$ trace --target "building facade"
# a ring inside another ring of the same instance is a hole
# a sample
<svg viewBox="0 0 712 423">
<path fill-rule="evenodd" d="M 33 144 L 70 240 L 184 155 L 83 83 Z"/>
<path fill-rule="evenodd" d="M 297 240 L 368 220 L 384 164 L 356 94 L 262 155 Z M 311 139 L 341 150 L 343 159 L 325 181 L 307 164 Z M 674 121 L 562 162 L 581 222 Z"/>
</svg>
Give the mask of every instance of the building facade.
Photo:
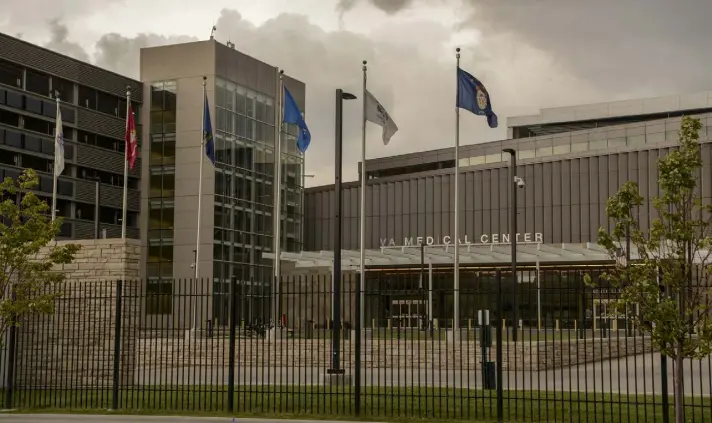
<svg viewBox="0 0 712 423">
<path fill-rule="evenodd" d="M 543 110 L 540 115 L 510 118 L 508 122 L 511 139 L 474 145 L 460 146 L 460 242 L 474 244 L 509 243 L 508 154 L 503 149 L 511 148 L 517 151 L 517 175 L 524 179 L 526 185 L 518 191 L 518 241 L 549 244 L 596 242 L 598 228 L 611 228 L 605 212 L 606 201 L 627 181 L 636 181 L 647 202 L 638 212 L 644 228 L 656 216 L 651 199 L 660 193 L 657 182 L 657 160 L 668 153 L 676 144 L 682 115 L 694 115 L 702 120 L 703 126 L 700 136 L 704 166 L 700 178 L 700 196 L 706 204 L 712 202 L 712 93 L 704 92 L 699 94 Z M 367 188 L 366 199 L 366 247 L 372 249 L 383 246 L 418 245 L 420 240 L 428 244 L 454 243 L 454 166 L 453 147 L 366 161 Z M 332 250 L 334 186 L 307 188 L 305 196 L 305 249 L 309 251 Z M 343 249 L 359 249 L 359 215 L 360 183 L 343 184 Z"/>
<path fill-rule="evenodd" d="M 26 168 L 33 168 L 38 174 L 41 181 L 36 193 L 51 203 L 53 183 L 54 137 L 56 113 L 56 97 L 60 98 L 65 142 L 65 170 L 58 180 L 57 216 L 65 218 L 60 237 L 66 239 L 95 239 L 95 222 L 98 208 L 100 236 L 109 238 L 121 236 L 123 183 L 125 148 L 126 95 L 127 87 L 133 91 L 132 104 L 137 118 L 140 114 L 142 99 L 142 84 L 136 81 L 0 33 L 0 179 L 7 177 L 17 178 Z M 141 173 L 140 157 L 135 168 L 129 173 L 128 191 L 127 237 L 139 238 L 139 213 L 140 209 L 139 182 Z M 141 120 L 137 119 L 137 129 L 141 127 Z"/>
<path fill-rule="evenodd" d="M 700 139 L 704 165 L 700 172 L 698 193 L 704 204 L 712 204 L 712 91 L 690 95 L 542 110 L 539 115 L 510 118 L 508 123 L 510 139 L 460 147 L 460 234 L 454 232 L 454 147 L 366 161 L 366 231 L 367 265 L 364 312 L 365 320 L 384 327 L 394 322 L 413 327 L 438 318 L 441 327 L 453 327 L 454 303 L 459 300 L 459 322 L 477 320 L 476 310 L 492 306 L 492 298 L 482 297 L 482 290 L 494 283 L 494 268 L 503 271 L 504 317 L 512 326 L 513 294 L 516 285 L 520 323 L 527 327 L 565 325 L 573 327 L 575 319 L 582 323 L 587 316 L 607 316 L 608 296 L 594 290 L 584 297 L 583 275 L 615 263 L 599 250 L 594 262 L 589 255 L 595 245 L 599 228 L 612 229 L 605 210 L 607 200 L 627 181 L 636 181 L 646 202 L 637 212 L 643 229 L 657 216 L 651 199 L 659 194 L 657 160 L 676 148 L 682 115 L 692 115 L 702 120 Z M 306 189 L 305 198 L 305 252 L 285 258 L 289 262 L 318 263 L 328 272 L 335 228 L 334 185 Z M 360 182 L 342 184 L 342 259 L 346 273 L 358 271 Z M 525 185 L 517 190 L 517 235 L 509 233 L 509 156 L 503 149 L 516 149 L 517 163 L 516 175 L 524 178 Z M 453 292 L 453 247 L 456 237 L 465 248 L 460 248 L 460 292 Z M 510 244 L 515 235 L 518 242 L 519 281 L 515 286 L 510 272 Z M 551 292 L 568 292 L 570 297 L 549 296 Z M 419 245 L 426 245 L 421 257 Z"/>
<path fill-rule="evenodd" d="M 147 176 L 142 184 L 142 237 L 145 247 L 148 291 L 165 299 L 146 312 L 158 322 L 171 320 L 180 324 L 201 325 L 206 323 L 186 321 L 194 313 L 178 312 L 182 300 L 173 294 L 178 291 L 173 279 L 195 277 L 199 182 L 202 183 L 199 262 L 197 292 L 212 294 L 212 302 L 198 304 L 200 315 L 211 314 L 214 324 L 227 323 L 229 283 L 233 278 L 239 280 L 247 292 L 269 292 L 273 279 L 272 261 L 263 258 L 262 253 L 273 249 L 274 159 L 276 128 L 282 128 L 282 180 L 280 186 L 283 208 L 281 214 L 283 251 L 298 251 L 302 249 L 302 232 L 303 156 L 296 149 L 295 127 L 278 125 L 275 99 L 278 89 L 278 69 L 211 39 L 206 41 L 143 49 L 141 53 L 141 79 L 144 83 L 144 95 L 151 106 L 144 109 L 144 136 L 148 141 L 142 146 L 143 170 Z M 204 76 L 215 143 L 215 165 L 208 160 L 201 148 L 203 113 L 203 80 Z M 285 75 L 284 82 L 303 111 L 305 102 L 305 84 Z M 266 316 L 268 312 L 256 304 L 251 314 L 256 318 Z M 199 176 L 200 160 L 204 160 L 203 173 Z"/>
</svg>

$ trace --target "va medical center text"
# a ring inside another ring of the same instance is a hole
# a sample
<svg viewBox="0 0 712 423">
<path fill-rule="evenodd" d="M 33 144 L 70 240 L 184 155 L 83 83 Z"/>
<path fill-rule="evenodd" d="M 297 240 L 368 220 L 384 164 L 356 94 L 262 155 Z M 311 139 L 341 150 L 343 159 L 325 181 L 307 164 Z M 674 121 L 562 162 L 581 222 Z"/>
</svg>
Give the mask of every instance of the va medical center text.
<svg viewBox="0 0 712 423">
<path fill-rule="evenodd" d="M 428 245 L 446 245 L 455 244 L 451 236 L 443 236 L 442 238 L 438 236 L 419 236 L 417 237 L 405 237 L 401 245 L 397 245 L 394 238 L 380 238 L 380 247 L 405 246 L 418 246 L 423 244 Z M 510 243 L 511 239 L 510 234 L 483 234 L 474 242 L 466 235 L 459 240 L 460 245 L 478 244 L 489 244 Z M 516 233 L 516 242 L 531 243 L 543 243 L 543 233 Z"/>
</svg>

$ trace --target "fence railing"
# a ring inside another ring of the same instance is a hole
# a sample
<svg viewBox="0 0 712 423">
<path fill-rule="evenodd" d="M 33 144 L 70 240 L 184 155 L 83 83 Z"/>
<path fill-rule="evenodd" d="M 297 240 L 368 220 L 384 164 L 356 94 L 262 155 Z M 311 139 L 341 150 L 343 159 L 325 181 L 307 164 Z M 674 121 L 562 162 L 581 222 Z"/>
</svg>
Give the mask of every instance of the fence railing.
<svg viewBox="0 0 712 423">
<path fill-rule="evenodd" d="M 616 312 L 609 306 L 618 296 L 616 289 L 586 287 L 580 271 L 546 270 L 531 283 L 513 285 L 507 273 L 481 272 L 464 277 L 457 293 L 445 274 L 424 286 L 417 277 L 395 273 L 371 274 L 362 287 L 357 275 L 343 276 L 340 297 L 335 299 L 329 276 L 309 275 L 282 278 L 277 289 L 270 284 L 235 278 L 231 281 L 201 280 L 142 280 L 66 282 L 52 315 L 32 316 L 11 329 L 0 351 L 0 374 L 4 383 L 0 407 L 31 410 L 106 409 L 136 411 L 152 410 L 319 417 L 345 414 L 367 419 L 422 418 L 497 421 L 669 422 L 673 406 L 673 363 L 659 354 L 648 336 L 631 322 L 634 311 Z M 684 362 L 686 422 L 712 421 L 712 362 L 709 358 Z M 518 296 L 520 322 L 514 331 L 512 316 L 513 294 Z M 460 302 L 460 330 L 453 330 L 453 301 Z M 336 301 L 340 302 L 341 316 L 331 315 Z"/>
</svg>

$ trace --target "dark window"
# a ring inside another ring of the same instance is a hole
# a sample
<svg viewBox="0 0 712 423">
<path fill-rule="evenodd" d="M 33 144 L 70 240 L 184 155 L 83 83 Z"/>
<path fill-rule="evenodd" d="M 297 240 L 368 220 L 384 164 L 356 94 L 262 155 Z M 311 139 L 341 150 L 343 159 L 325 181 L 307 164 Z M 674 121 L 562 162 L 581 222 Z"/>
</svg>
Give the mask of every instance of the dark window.
<svg viewBox="0 0 712 423">
<path fill-rule="evenodd" d="M 58 236 L 60 237 L 71 238 L 72 236 L 72 226 L 73 226 L 71 222 L 64 222 L 61 226 L 60 231 Z"/>
<path fill-rule="evenodd" d="M 13 166 L 18 166 L 19 160 L 19 153 L 15 153 L 6 151 L 0 151 L 0 164 L 3 164 Z"/>
<path fill-rule="evenodd" d="M 118 111 L 119 101 L 118 97 L 113 95 L 98 91 L 97 100 L 97 110 L 103 113 L 112 115 L 117 116 L 119 115 Z"/>
<path fill-rule="evenodd" d="M 39 181 L 40 179 L 39 190 L 45 192 L 52 193 L 53 187 L 53 178 L 49 176 L 40 176 Z"/>
<path fill-rule="evenodd" d="M 172 314 L 172 306 L 173 300 L 172 296 L 173 290 L 172 282 L 164 280 L 148 280 L 146 288 L 146 313 L 150 315 L 167 315 Z"/>
<path fill-rule="evenodd" d="M 2 89 L 0 89 L 0 104 L 5 104 L 6 102 L 6 90 Z"/>
<path fill-rule="evenodd" d="M 121 218 L 122 212 L 121 210 L 107 207 L 100 207 L 100 222 L 102 223 L 114 225 L 121 225 Z"/>
<path fill-rule="evenodd" d="M 22 155 L 22 166 L 25 168 L 31 168 L 39 172 L 50 172 L 52 168 L 52 161 L 45 158 L 38 157 L 30 155 Z"/>
<path fill-rule="evenodd" d="M 26 73 L 26 84 L 25 86 L 26 90 L 35 93 L 45 96 L 50 96 L 50 80 L 49 76 L 44 74 L 33 71 L 28 70 Z"/>
<path fill-rule="evenodd" d="M 6 145 L 17 148 L 22 148 L 22 136 L 23 135 L 18 132 L 7 130 L 6 132 L 5 143 Z"/>
<path fill-rule="evenodd" d="M 75 219 L 87 220 L 94 221 L 94 212 L 95 208 L 94 205 L 85 204 L 77 202 L 75 206 Z"/>
<path fill-rule="evenodd" d="M 71 107 L 61 107 L 62 120 L 65 122 L 73 123 L 75 122 L 76 114 L 75 109 Z M 56 115 L 56 111 L 52 116 Z"/>
<path fill-rule="evenodd" d="M 5 61 L 0 61 L 0 83 L 15 87 L 21 87 L 22 75 L 23 74 L 22 67 Z"/>
<path fill-rule="evenodd" d="M 18 127 L 19 125 L 19 114 L 15 113 L 5 110 L 0 110 L 0 123 L 11 126 Z"/>
<path fill-rule="evenodd" d="M 47 117 L 54 118 L 55 118 L 56 114 L 56 102 L 44 101 L 42 103 L 42 114 Z"/>
<path fill-rule="evenodd" d="M 97 94 L 96 90 L 80 85 L 79 88 L 79 106 L 85 107 L 91 109 L 96 109 L 96 101 Z"/>
<path fill-rule="evenodd" d="M 65 160 L 73 160 L 74 156 L 73 151 L 74 151 L 74 147 L 70 144 L 65 142 L 64 149 Z"/>
<path fill-rule="evenodd" d="M 163 83 L 159 83 L 151 86 L 151 111 L 159 111 L 164 109 L 165 93 L 163 89 Z"/>
<path fill-rule="evenodd" d="M 42 139 L 41 142 L 41 152 L 45 154 L 52 155 L 54 154 L 54 141 L 49 139 Z"/>
<path fill-rule="evenodd" d="M 58 194 L 65 196 L 73 196 L 73 188 L 74 186 L 73 182 L 60 180 L 58 182 Z"/>
<path fill-rule="evenodd" d="M 24 95 L 11 91 L 7 91 L 6 98 L 6 104 L 11 107 L 19 109 L 23 109 L 23 103 Z"/>
<path fill-rule="evenodd" d="M 25 109 L 30 112 L 38 114 L 42 114 L 42 101 L 38 99 L 28 96 L 27 95 L 25 105 Z"/>
<path fill-rule="evenodd" d="M 36 152 L 41 152 L 42 150 L 42 139 L 38 137 L 29 135 L 25 135 L 25 149 Z"/>
<path fill-rule="evenodd" d="M 29 116 L 23 116 L 24 124 L 25 129 L 49 135 L 53 135 L 54 129 L 56 124 L 54 122 L 50 122 L 38 118 L 34 118 Z M 68 136 L 65 132 L 64 136 L 67 138 Z"/>
<path fill-rule="evenodd" d="M 74 83 L 57 77 L 52 77 L 52 89 L 53 93 L 58 92 L 60 100 L 74 105 Z"/>
</svg>

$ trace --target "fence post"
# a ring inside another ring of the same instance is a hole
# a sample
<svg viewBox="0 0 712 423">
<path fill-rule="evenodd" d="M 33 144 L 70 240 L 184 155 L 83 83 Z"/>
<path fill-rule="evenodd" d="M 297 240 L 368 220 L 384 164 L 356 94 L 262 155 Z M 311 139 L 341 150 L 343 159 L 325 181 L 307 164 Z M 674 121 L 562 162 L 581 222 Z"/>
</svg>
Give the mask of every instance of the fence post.
<svg viewBox="0 0 712 423">
<path fill-rule="evenodd" d="M 116 304 L 114 342 L 113 382 L 112 409 L 117 411 L 119 408 L 119 399 L 120 377 L 119 373 L 120 369 L 121 339 L 122 306 L 122 289 L 123 281 L 118 279 L 116 287 Z"/>
<path fill-rule="evenodd" d="M 5 409 L 12 409 L 12 402 L 14 383 L 15 357 L 16 347 L 16 325 L 13 317 L 9 327 L 8 342 L 8 355 L 6 372 L 5 405 Z M 12 299 L 15 300 L 15 294 L 13 291 Z"/>
<path fill-rule="evenodd" d="M 361 279 L 363 276 L 363 269 L 357 276 L 356 281 L 355 312 L 356 316 L 355 321 L 355 329 L 354 352 L 355 357 L 354 366 L 354 385 L 355 389 L 354 398 L 354 406 L 356 416 L 360 416 L 361 400 L 361 380 L 360 376 L 361 368 L 361 347 L 362 327 L 361 322 L 362 315 L 361 311 L 362 301 Z"/>
<path fill-rule="evenodd" d="M 235 371 L 235 358 L 236 350 L 235 345 L 236 341 L 237 289 L 237 278 L 233 277 L 230 286 L 230 303 L 229 326 L 229 353 L 228 386 L 227 394 L 228 396 L 227 402 L 228 412 L 233 412 L 234 408 Z"/>
<path fill-rule="evenodd" d="M 497 421 L 501 423 L 504 417 L 503 402 L 503 350 L 502 325 L 496 324 L 496 366 L 497 378 L 496 382 L 497 414 Z M 497 296 L 497 318 L 501 319 L 503 315 L 503 300 L 502 285 L 501 270 L 496 270 Z"/>
<path fill-rule="evenodd" d="M 663 419 L 663 423 L 670 423 L 669 402 L 668 381 L 667 368 L 668 370 L 667 361 L 667 356 L 661 353 L 660 358 L 660 363 L 662 383 L 662 399 Z"/>
</svg>

